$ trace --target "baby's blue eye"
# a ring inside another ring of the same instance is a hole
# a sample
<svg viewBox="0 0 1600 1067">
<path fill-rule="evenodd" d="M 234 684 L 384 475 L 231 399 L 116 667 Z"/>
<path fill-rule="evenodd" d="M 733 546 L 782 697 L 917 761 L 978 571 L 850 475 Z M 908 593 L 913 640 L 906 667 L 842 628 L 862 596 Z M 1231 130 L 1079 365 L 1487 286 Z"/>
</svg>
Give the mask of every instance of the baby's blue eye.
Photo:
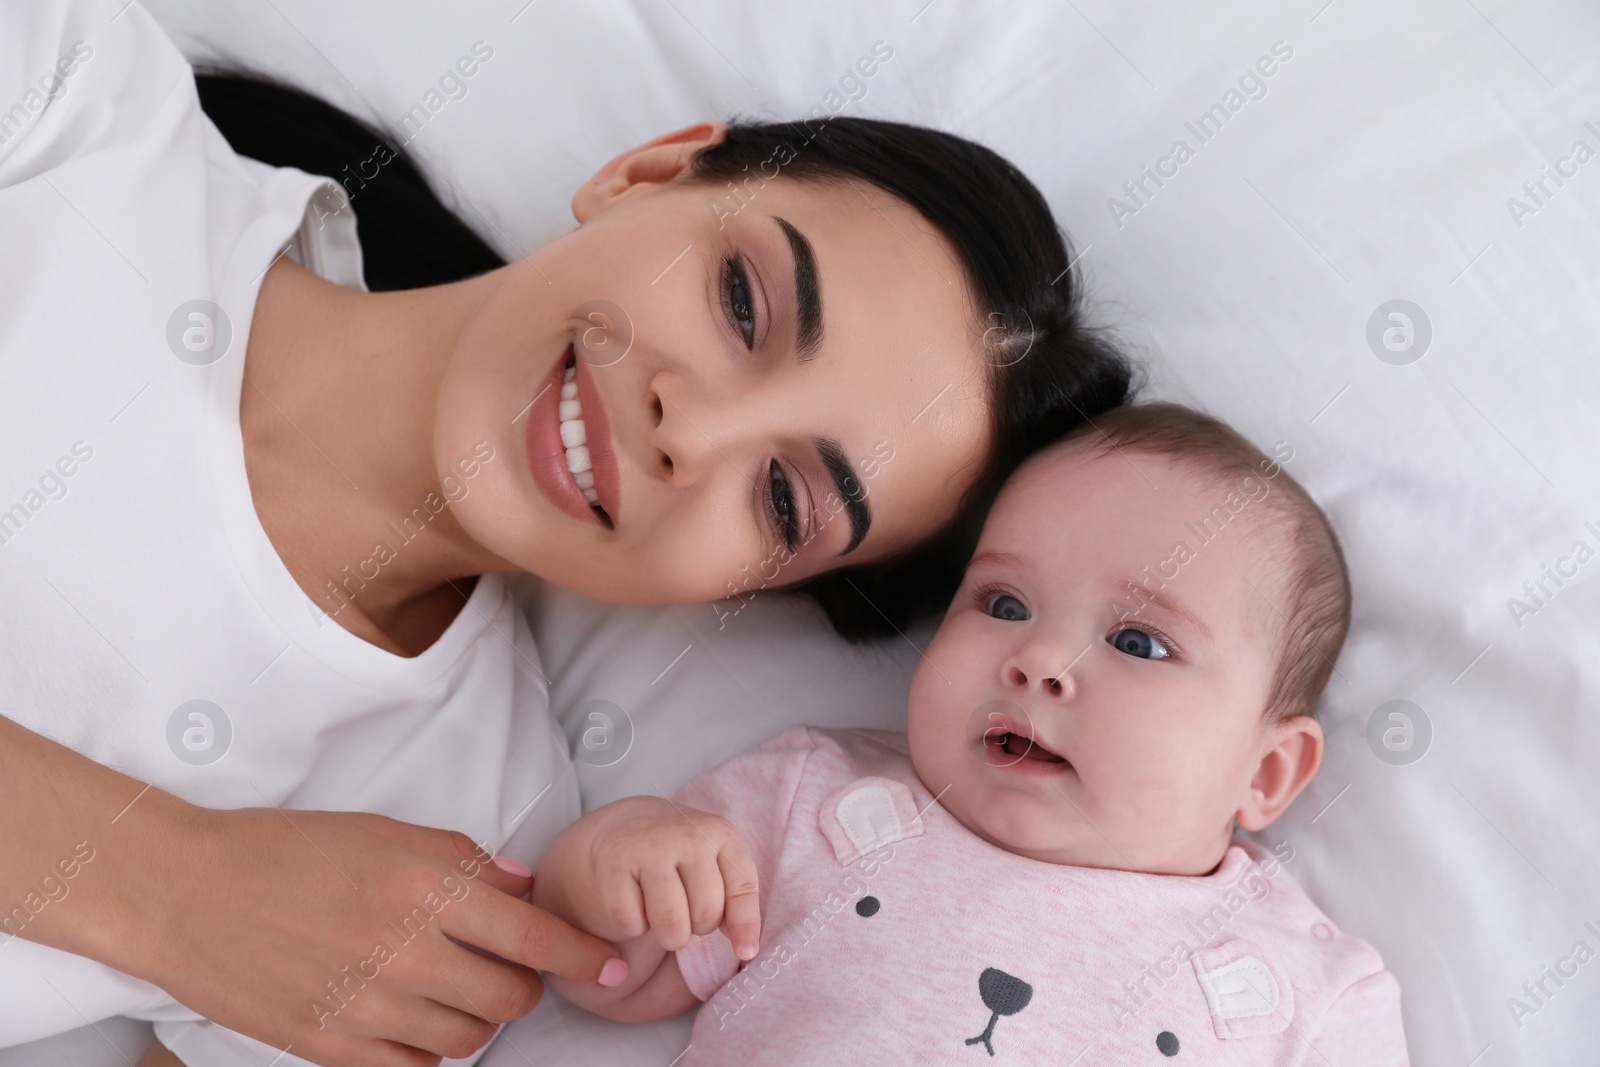
<svg viewBox="0 0 1600 1067">
<path fill-rule="evenodd" d="M 1113 647 L 1125 654 L 1139 658 L 1150 659 L 1168 659 L 1172 653 L 1159 639 L 1143 630 L 1128 628 L 1124 628 L 1112 635 L 1109 640 Z"/>
<path fill-rule="evenodd" d="M 992 597 L 988 602 L 987 609 L 991 616 L 1006 621 L 1026 621 L 1030 616 L 1028 610 L 1017 597 L 1006 594 L 999 594 Z"/>
</svg>

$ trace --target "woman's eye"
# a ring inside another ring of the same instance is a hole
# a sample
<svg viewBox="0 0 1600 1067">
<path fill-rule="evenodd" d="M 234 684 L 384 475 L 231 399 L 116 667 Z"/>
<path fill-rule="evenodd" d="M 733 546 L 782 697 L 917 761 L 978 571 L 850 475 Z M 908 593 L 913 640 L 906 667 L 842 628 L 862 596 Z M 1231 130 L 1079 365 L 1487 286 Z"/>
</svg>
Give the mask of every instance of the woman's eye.
<svg viewBox="0 0 1600 1067">
<path fill-rule="evenodd" d="M 755 330 L 755 316 L 746 276 L 741 265 L 734 258 L 724 258 L 723 300 L 725 310 L 731 322 L 741 335 L 747 348 L 752 347 Z"/>
<path fill-rule="evenodd" d="M 1025 621 L 1030 617 L 1026 606 L 1017 598 L 1008 594 L 997 594 L 989 599 L 987 606 L 988 612 L 992 617 L 1006 621 Z"/>
<path fill-rule="evenodd" d="M 799 534 L 799 523 L 798 514 L 787 478 L 778 462 L 774 459 L 769 466 L 768 502 L 770 512 L 787 549 L 792 553 L 795 549 Z"/>
<path fill-rule="evenodd" d="M 1119 651 L 1127 655 L 1145 659 L 1166 659 L 1172 655 L 1171 650 L 1159 639 L 1143 630 L 1127 628 L 1118 631 L 1109 638 L 1109 642 Z"/>
</svg>

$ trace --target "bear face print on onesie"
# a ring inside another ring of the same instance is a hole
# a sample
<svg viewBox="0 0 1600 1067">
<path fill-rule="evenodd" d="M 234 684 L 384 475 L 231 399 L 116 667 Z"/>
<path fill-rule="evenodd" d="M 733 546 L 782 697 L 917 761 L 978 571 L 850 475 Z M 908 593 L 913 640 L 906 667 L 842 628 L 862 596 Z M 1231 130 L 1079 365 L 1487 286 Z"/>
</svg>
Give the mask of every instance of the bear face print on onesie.
<svg viewBox="0 0 1600 1067">
<path fill-rule="evenodd" d="M 757 1064 L 933 1063 L 1096 1064 L 1290 1064 L 1339 1039 L 1321 1033 L 1341 992 L 1364 983 L 1387 990 L 1393 983 L 1370 947 L 1339 933 L 1282 872 L 1272 854 L 1252 842 L 1236 841 L 1212 875 L 1185 877 L 1056 865 L 1018 856 L 976 837 L 939 806 L 911 769 L 902 734 L 798 728 L 712 771 L 680 790 L 679 801 L 725 815 L 739 828 L 758 863 L 763 912 L 760 954 L 742 967 L 721 933 L 695 938 L 677 957 L 689 986 L 703 1001 L 684 1062 Z"/>
</svg>

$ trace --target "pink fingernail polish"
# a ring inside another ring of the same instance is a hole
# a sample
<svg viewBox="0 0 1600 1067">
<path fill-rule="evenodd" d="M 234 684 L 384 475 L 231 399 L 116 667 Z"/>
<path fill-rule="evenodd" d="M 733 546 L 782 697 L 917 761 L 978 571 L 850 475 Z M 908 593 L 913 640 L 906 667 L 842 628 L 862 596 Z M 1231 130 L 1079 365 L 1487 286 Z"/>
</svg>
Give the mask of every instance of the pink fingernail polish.
<svg viewBox="0 0 1600 1067">
<path fill-rule="evenodd" d="M 628 973 L 627 963 L 621 957 L 611 957 L 604 964 L 597 980 L 598 984 L 603 987 L 614 987 L 626 980 Z"/>
<path fill-rule="evenodd" d="M 493 862 L 496 866 L 510 874 L 520 877 L 531 877 L 534 872 L 528 867 L 523 864 L 504 856 L 495 856 Z"/>
</svg>

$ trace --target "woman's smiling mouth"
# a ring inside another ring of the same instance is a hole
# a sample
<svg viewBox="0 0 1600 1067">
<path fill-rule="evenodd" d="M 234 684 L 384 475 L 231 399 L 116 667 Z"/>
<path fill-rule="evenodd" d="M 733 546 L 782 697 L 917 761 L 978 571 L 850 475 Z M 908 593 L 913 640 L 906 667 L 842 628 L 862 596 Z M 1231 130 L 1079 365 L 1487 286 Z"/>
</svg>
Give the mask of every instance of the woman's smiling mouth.
<svg viewBox="0 0 1600 1067">
<path fill-rule="evenodd" d="M 591 506 L 598 506 L 599 496 L 594 487 L 595 483 L 592 467 L 591 454 L 586 446 L 587 437 L 576 381 L 576 366 L 569 362 L 565 368 L 558 402 L 559 436 L 566 450 L 565 455 L 569 472 Z"/>
<path fill-rule="evenodd" d="M 530 408 L 526 439 L 531 474 L 537 487 L 551 502 L 570 515 L 609 528 L 615 527 L 619 504 L 619 483 L 605 412 L 587 368 L 569 344 L 564 357 L 551 371 Z"/>
</svg>

